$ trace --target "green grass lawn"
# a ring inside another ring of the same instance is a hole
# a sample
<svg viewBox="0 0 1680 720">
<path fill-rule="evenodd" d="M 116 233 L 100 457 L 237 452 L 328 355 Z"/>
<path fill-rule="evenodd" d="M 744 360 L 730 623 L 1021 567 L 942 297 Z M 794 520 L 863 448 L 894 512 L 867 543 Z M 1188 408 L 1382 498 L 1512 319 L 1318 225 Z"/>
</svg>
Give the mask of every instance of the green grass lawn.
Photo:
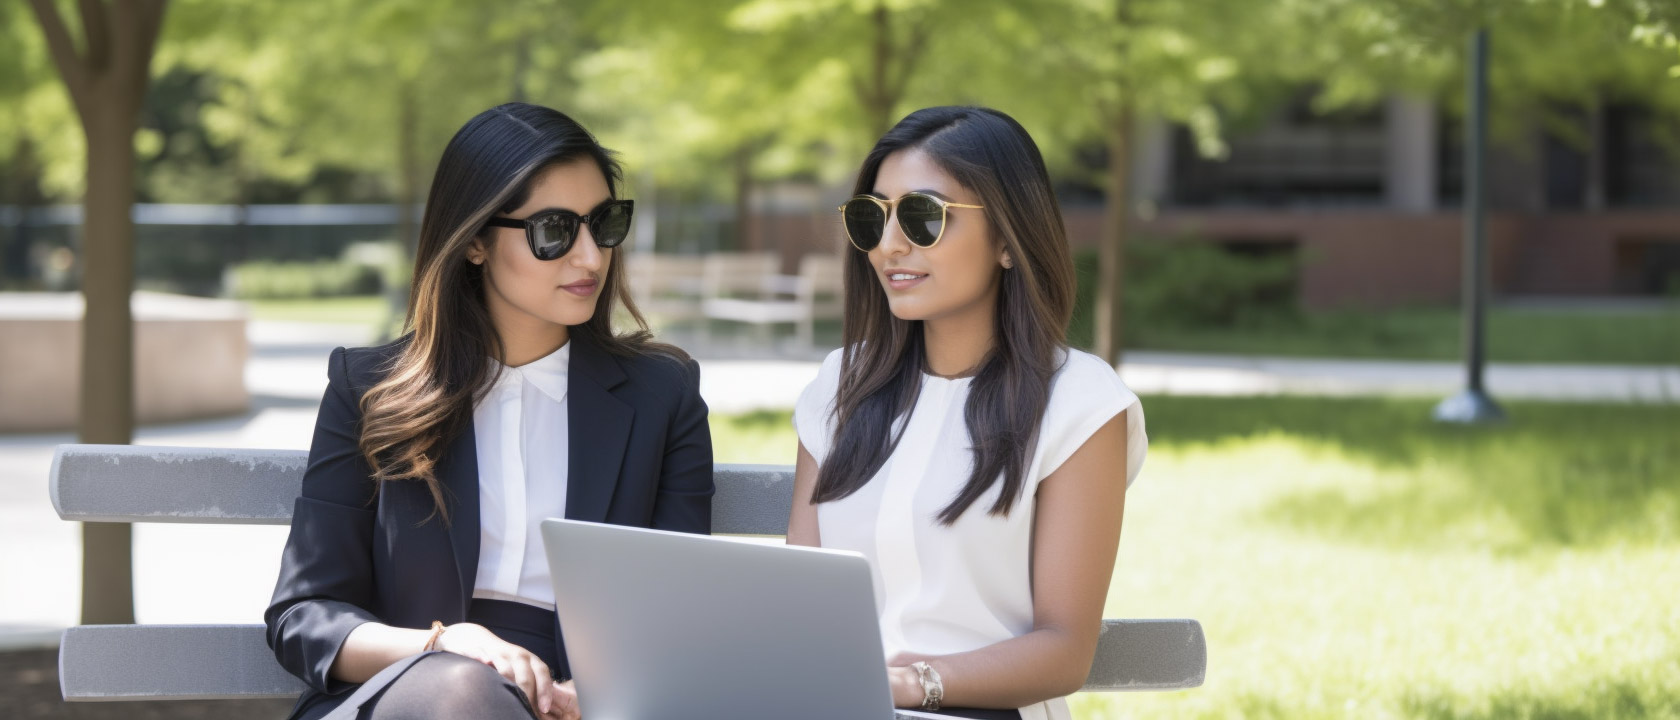
<svg viewBox="0 0 1680 720">
<path fill-rule="evenodd" d="M 1203 623 L 1209 640 L 1208 684 L 1184 692 L 1076 695 L 1075 714 L 1082 718 L 1680 718 L 1680 543 L 1680 407 L 1508 403 L 1511 422 L 1497 428 L 1454 429 L 1428 423 L 1430 401 L 1367 399 L 1146 397 L 1153 445 L 1142 476 L 1130 492 L 1124 540 L 1107 604 L 1107 617 L 1194 617 Z M 713 417 L 718 461 L 790 463 L 795 441 L 785 411 Z"/>
<path fill-rule="evenodd" d="M 1175 327 L 1152 324 L 1146 319 L 1138 320 L 1131 341 L 1140 349 L 1267 355 L 1358 357 L 1433 360 L 1462 359 L 1461 320 L 1457 310 L 1442 308 L 1360 312 L 1306 313 L 1294 318 L 1258 319 L 1233 327 Z M 1487 319 L 1487 349 L 1490 360 L 1503 362 L 1680 364 L 1680 305 L 1670 310 L 1641 311 L 1493 309 Z"/>
</svg>

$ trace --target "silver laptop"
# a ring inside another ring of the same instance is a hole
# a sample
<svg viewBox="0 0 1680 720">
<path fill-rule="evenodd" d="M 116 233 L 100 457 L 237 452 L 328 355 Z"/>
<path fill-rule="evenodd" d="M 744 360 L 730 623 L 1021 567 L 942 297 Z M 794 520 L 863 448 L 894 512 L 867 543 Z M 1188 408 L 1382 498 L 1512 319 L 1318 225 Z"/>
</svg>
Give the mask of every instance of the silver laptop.
<svg viewBox="0 0 1680 720">
<path fill-rule="evenodd" d="M 569 661 L 578 688 L 582 715 L 591 720 L 891 720 L 894 716 L 867 560 L 855 553 L 761 543 L 549 518 L 541 524 Z"/>
</svg>

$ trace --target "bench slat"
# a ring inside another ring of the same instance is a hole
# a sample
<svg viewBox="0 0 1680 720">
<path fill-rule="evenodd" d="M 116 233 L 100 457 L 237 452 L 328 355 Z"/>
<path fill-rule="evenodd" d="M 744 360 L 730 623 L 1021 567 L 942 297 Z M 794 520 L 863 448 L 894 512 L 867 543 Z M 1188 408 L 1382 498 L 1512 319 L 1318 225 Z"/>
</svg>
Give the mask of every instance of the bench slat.
<svg viewBox="0 0 1680 720">
<path fill-rule="evenodd" d="M 304 683 L 281 668 L 266 644 L 263 625 L 87 625 L 68 628 L 63 635 L 59 653 L 60 688 L 66 701 L 104 701 L 279 698 L 295 697 L 305 689 Z"/>
<path fill-rule="evenodd" d="M 305 689 L 302 682 L 282 669 L 266 645 L 262 625 L 91 625 L 66 629 L 58 654 L 60 682 L 64 699 L 72 702 L 210 699 L 293 698 Z M 1200 624 L 1193 620 L 1107 620 L 1085 691 L 1148 691 L 1199 687 L 1205 675 L 1205 642 Z"/>
<path fill-rule="evenodd" d="M 52 502 L 61 519 L 88 522 L 137 522 L 288 525 L 307 459 L 305 451 L 118 445 L 59 445 L 48 477 Z M 791 466 L 720 464 L 715 467 L 714 532 L 722 534 L 784 535 L 791 504 L 793 470 Z"/>
</svg>

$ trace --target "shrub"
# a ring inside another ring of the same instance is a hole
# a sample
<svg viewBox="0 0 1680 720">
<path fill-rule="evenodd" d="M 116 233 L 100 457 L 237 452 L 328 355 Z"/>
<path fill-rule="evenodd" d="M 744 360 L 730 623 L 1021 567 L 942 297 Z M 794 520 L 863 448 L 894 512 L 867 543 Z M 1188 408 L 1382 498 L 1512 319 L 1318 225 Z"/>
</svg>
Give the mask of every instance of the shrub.
<svg viewBox="0 0 1680 720">
<path fill-rule="evenodd" d="M 1145 342 L 1151 329 L 1248 326 L 1297 316 L 1298 259 L 1290 252 L 1249 253 L 1237 251 L 1215 242 L 1150 239 L 1135 240 L 1128 245 L 1123 285 L 1127 346 Z M 1081 251 L 1075 258 L 1079 285 L 1074 318 L 1069 329 L 1069 342 L 1077 346 L 1090 346 L 1094 339 L 1093 323 L 1098 267 L 1097 251 Z"/>
<path fill-rule="evenodd" d="M 384 285 L 380 269 L 372 266 L 336 261 L 302 262 L 282 262 L 258 261 L 229 267 L 225 283 L 228 296 L 244 299 L 289 299 L 378 294 Z"/>
</svg>

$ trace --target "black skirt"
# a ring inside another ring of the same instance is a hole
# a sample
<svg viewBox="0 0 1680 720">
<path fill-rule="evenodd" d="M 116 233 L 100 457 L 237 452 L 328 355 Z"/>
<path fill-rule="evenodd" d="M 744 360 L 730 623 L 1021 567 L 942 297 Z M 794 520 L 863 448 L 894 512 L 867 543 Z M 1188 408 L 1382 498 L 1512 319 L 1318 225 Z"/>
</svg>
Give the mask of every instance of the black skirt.
<svg viewBox="0 0 1680 720">
<path fill-rule="evenodd" d="M 521 646 L 535 655 L 551 668 L 558 668 L 558 644 L 554 635 L 555 621 L 554 612 L 518 602 L 484 599 L 473 599 L 469 608 L 467 621 L 484 626 L 500 639 Z M 330 696 L 317 694 L 308 704 L 294 708 L 293 720 L 355 720 L 362 710 L 375 705 L 388 687 L 429 653 L 418 653 L 393 663 L 362 684 L 344 694 Z"/>
</svg>

